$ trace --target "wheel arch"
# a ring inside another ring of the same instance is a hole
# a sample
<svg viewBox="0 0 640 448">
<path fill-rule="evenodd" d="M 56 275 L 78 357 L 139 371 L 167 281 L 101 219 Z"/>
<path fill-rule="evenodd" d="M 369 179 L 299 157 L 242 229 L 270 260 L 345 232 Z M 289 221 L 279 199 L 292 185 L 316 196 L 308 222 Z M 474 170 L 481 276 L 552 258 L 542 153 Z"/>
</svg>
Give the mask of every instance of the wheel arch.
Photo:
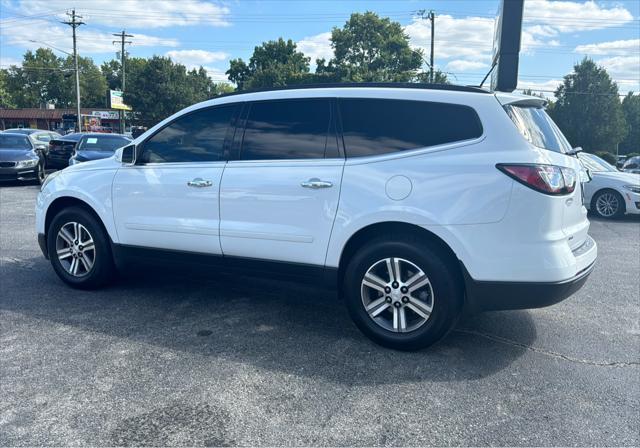
<svg viewBox="0 0 640 448">
<path fill-rule="evenodd" d="M 92 214 L 100 224 L 104 232 L 113 242 L 113 239 L 109 233 L 102 218 L 100 216 L 90 204 L 83 200 L 72 196 L 61 196 L 52 201 L 48 207 L 45 216 L 45 222 L 44 227 L 45 231 L 45 235 L 48 234 L 49 228 L 54 218 L 60 211 L 70 207 L 80 207 Z"/>
<path fill-rule="evenodd" d="M 403 222 L 387 221 L 370 224 L 364 227 L 355 232 L 347 241 L 341 253 L 338 268 L 338 285 L 342 285 L 345 270 L 349 261 L 356 251 L 373 238 L 382 235 L 387 235 L 391 238 L 397 235 L 413 235 L 425 240 L 429 244 L 444 256 L 463 285 L 464 279 L 460 260 L 451 247 L 440 237 L 434 233 L 420 226 Z"/>
</svg>

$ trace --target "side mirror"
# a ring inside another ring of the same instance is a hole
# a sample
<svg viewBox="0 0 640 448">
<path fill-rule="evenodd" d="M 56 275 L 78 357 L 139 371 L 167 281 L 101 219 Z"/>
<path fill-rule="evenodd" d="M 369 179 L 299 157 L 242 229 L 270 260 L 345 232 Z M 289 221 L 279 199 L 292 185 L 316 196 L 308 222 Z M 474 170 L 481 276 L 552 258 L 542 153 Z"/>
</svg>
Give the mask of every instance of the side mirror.
<svg viewBox="0 0 640 448">
<path fill-rule="evenodd" d="M 40 150 L 46 150 L 48 147 L 48 145 L 43 143 L 39 143 L 35 145 L 35 149 Z"/>
<path fill-rule="evenodd" d="M 137 153 L 135 144 L 131 144 L 121 149 L 121 154 L 120 158 L 122 163 L 126 165 L 135 165 Z"/>
</svg>

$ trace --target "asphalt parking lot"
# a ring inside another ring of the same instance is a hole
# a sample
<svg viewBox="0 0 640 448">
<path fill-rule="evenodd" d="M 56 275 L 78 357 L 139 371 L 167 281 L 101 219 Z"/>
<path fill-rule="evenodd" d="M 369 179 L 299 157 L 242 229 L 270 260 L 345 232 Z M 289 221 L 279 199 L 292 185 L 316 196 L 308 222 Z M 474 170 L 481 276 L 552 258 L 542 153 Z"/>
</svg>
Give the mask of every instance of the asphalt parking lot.
<svg viewBox="0 0 640 448">
<path fill-rule="evenodd" d="M 464 319 L 447 339 L 425 352 L 403 353 L 380 348 L 359 333 L 334 293 L 288 283 L 223 276 L 149 271 L 141 268 L 104 291 L 82 292 L 63 286 L 39 251 L 34 232 L 34 202 L 38 186 L 0 186 L 0 445 L 537 445 L 640 445 L 640 219 L 630 217 L 618 222 L 592 221 L 591 233 L 599 244 L 598 265 L 584 288 L 567 301 L 547 309 L 493 313 Z"/>
</svg>

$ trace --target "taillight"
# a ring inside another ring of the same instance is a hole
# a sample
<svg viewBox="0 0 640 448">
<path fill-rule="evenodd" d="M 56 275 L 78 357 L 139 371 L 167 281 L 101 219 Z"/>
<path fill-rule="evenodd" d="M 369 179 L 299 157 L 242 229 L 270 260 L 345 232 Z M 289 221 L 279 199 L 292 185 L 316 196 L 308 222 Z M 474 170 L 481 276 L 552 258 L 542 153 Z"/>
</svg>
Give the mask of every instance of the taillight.
<svg viewBox="0 0 640 448">
<path fill-rule="evenodd" d="M 563 195 L 572 193 L 575 189 L 576 183 L 576 171 L 570 168 L 562 167 L 553 165 L 535 164 L 497 164 L 496 167 L 503 172 L 517 181 L 539 192 L 551 195 Z"/>
</svg>

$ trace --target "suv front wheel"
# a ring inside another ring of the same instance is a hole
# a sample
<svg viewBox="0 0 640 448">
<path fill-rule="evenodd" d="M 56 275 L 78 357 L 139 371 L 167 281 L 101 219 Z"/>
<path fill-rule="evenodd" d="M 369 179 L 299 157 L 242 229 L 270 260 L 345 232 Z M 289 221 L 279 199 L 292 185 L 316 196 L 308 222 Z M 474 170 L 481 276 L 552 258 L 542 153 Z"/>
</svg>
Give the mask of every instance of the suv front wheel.
<svg viewBox="0 0 640 448">
<path fill-rule="evenodd" d="M 387 347 L 402 350 L 417 350 L 433 344 L 446 335 L 456 323 L 462 309 L 463 293 L 455 268 L 442 250 L 435 249 L 418 238 L 404 237 L 397 240 L 377 239 L 368 243 L 354 255 L 345 271 L 343 293 L 351 317 L 362 332 L 377 343 Z"/>
<path fill-rule="evenodd" d="M 108 237 L 101 224 L 91 213 L 80 207 L 70 207 L 59 212 L 54 218 L 47 232 L 47 245 L 50 261 L 57 275 L 66 283 L 73 287 L 83 289 L 93 289 L 104 285 L 112 278 L 114 267 Z"/>
</svg>

